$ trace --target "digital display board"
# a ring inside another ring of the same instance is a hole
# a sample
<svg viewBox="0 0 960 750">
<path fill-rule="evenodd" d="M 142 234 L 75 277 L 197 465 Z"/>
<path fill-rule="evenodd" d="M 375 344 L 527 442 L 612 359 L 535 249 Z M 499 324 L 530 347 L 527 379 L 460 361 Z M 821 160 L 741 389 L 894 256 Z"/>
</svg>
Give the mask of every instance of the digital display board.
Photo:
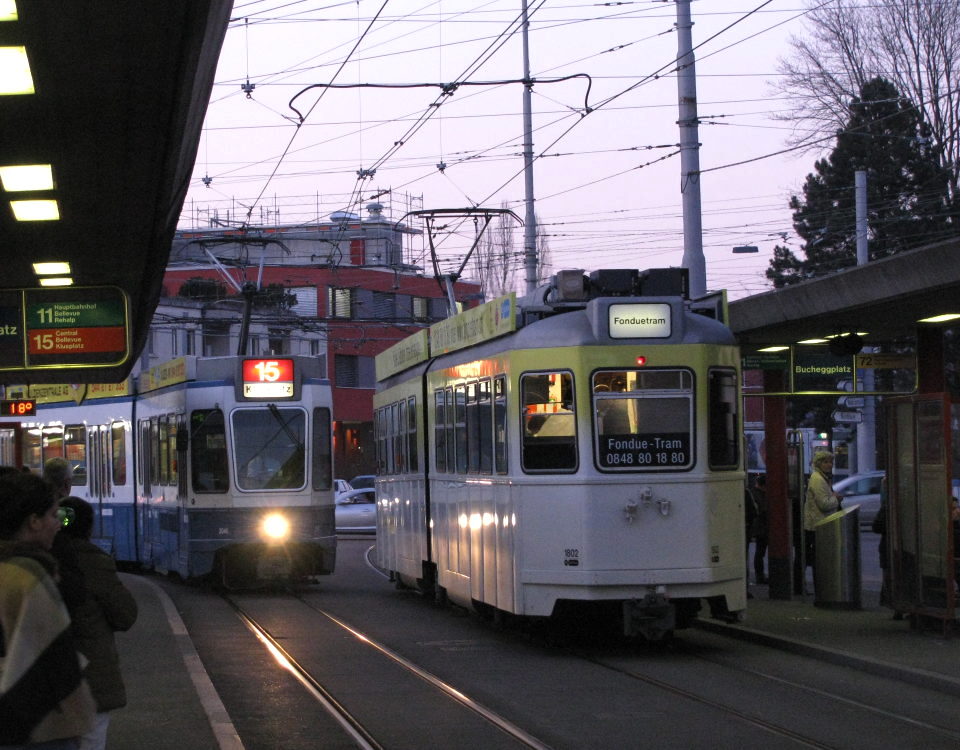
<svg viewBox="0 0 960 750">
<path fill-rule="evenodd" d="M 242 360 L 242 394 L 244 398 L 265 399 L 294 399 L 295 391 L 294 387 L 295 371 L 293 359 L 256 358 Z"/>
<path fill-rule="evenodd" d="M 0 416 L 9 417 L 31 417 L 36 415 L 36 401 L 33 399 L 5 399 L 0 402 Z"/>
</svg>

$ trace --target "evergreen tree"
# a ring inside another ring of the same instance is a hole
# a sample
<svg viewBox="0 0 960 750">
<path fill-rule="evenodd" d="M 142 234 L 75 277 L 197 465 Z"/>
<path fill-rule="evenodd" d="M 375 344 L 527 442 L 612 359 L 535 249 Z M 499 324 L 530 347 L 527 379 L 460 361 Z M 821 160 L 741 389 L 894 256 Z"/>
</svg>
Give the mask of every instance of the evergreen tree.
<svg viewBox="0 0 960 750">
<path fill-rule="evenodd" d="M 788 247 L 778 246 L 765 274 L 777 288 L 856 265 L 855 171 L 867 171 L 867 195 L 869 258 L 874 260 L 940 239 L 951 232 L 947 171 L 938 164 L 918 110 L 888 81 L 877 77 L 864 84 L 859 97 L 850 102 L 847 126 L 838 133 L 836 146 L 830 156 L 815 163 L 815 172 L 806 177 L 802 198 L 794 195 L 790 201 L 796 233 L 804 240 L 802 261 Z"/>
</svg>

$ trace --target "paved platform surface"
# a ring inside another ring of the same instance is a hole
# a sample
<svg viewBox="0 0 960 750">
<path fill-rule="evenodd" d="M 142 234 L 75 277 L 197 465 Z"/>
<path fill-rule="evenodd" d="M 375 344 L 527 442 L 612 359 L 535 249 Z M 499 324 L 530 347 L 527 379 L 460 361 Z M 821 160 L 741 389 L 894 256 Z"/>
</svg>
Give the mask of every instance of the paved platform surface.
<svg viewBox="0 0 960 750">
<path fill-rule="evenodd" d="M 944 692 L 960 694 L 960 623 L 955 624 L 952 636 L 944 637 L 942 630 L 914 628 L 909 618 L 895 619 L 892 609 L 879 606 L 879 591 L 862 591 L 860 609 L 839 609 L 814 606 L 812 594 L 805 597 L 796 596 L 790 600 L 770 600 L 767 586 L 751 585 L 747 588 L 754 598 L 749 600 L 746 618 L 741 624 L 728 624 L 705 619 L 697 626 L 836 663 L 849 665 L 871 673 L 890 676 L 915 684 Z"/>
<path fill-rule="evenodd" d="M 128 695 L 128 706 L 112 713 L 107 750 L 242 750 L 243 746 L 214 689 L 168 594 L 151 578 L 123 574 L 123 580 L 136 597 L 140 608 L 139 619 L 130 632 L 117 635 Z M 728 624 L 704 618 L 699 627 L 836 663 L 847 664 L 862 671 L 889 676 L 943 692 L 960 695 L 960 630 L 948 638 L 936 632 L 911 628 L 910 620 L 894 620 L 892 610 L 878 606 L 879 592 L 866 590 L 862 595 L 862 610 L 816 608 L 811 597 L 771 601 L 766 586 L 751 585 L 747 619 L 741 624 Z"/>
</svg>

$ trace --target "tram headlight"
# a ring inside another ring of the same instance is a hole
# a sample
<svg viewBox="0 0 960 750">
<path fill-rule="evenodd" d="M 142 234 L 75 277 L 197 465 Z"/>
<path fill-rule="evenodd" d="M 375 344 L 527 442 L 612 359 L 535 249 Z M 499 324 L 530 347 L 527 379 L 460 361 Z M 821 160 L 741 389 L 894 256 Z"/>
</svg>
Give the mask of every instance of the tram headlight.
<svg viewBox="0 0 960 750">
<path fill-rule="evenodd" d="M 273 513 L 265 516 L 261 523 L 261 532 L 268 541 L 279 542 L 284 541 L 290 536 L 290 523 L 284 516 L 278 513 Z"/>
</svg>

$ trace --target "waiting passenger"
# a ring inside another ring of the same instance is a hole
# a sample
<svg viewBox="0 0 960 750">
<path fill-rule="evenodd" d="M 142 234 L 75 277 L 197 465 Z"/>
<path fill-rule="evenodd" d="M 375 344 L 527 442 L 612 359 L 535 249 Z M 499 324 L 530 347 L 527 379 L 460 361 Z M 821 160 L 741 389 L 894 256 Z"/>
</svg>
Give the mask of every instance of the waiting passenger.
<svg viewBox="0 0 960 750">
<path fill-rule="evenodd" d="M 817 523 L 830 514 L 840 509 L 840 497 L 832 489 L 831 479 L 834 457 L 830 452 L 822 451 L 816 453 L 813 460 L 813 471 L 808 481 L 804 506 L 804 529 L 806 564 L 812 567 L 814 572 L 814 581 L 816 581 L 815 548 L 815 527 Z"/>
<path fill-rule="evenodd" d="M 0 477 L 0 640 L 4 647 L 0 659 L 0 745 L 30 748 L 41 745 L 52 750 L 73 750 L 79 747 L 79 737 L 92 726 L 95 704 L 87 684 L 81 674 L 81 667 L 70 626 L 70 617 L 56 584 L 56 562 L 49 552 L 60 525 L 57 502 L 49 485 L 37 476 L 5 474 Z"/>
<path fill-rule="evenodd" d="M 49 459 L 44 463 L 42 475 L 44 479 L 53 487 L 57 501 L 70 495 L 72 487 L 73 473 L 69 462 L 65 459 L 61 457 L 54 457 Z"/>
<path fill-rule="evenodd" d="M 90 541 L 94 522 L 93 506 L 80 498 L 68 497 L 61 502 L 61 507 L 73 513 L 73 521 L 60 529 L 53 551 L 67 551 L 67 560 L 77 560 L 85 585 L 85 598 L 70 610 L 77 649 L 90 661 L 83 673 L 89 684 L 97 705 L 97 713 L 93 728 L 82 736 L 79 750 L 105 750 L 110 711 L 126 705 L 126 695 L 121 673 L 114 632 L 128 630 L 136 621 L 138 610 L 135 599 L 119 579 L 113 558 Z"/>
</svg>

